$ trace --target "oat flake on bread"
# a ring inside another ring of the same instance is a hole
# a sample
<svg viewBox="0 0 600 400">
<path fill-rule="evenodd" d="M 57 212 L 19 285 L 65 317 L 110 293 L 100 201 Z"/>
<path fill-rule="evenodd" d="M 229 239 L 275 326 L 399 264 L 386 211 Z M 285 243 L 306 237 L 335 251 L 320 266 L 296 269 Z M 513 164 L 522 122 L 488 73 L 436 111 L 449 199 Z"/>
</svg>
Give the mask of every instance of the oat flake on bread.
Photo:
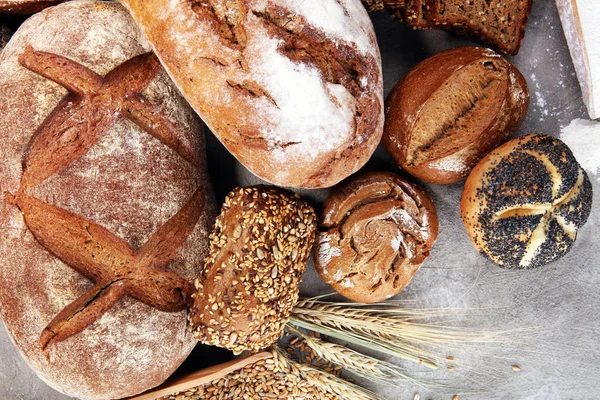
<svg viewBox="0 0 600 400">
<path fill-rule="evenodd" d="M 253 0 L 209 0 L 203 1 L 173 0 L 166 2 L 158 0 L 123 0 L 124 4 L 141 27 L 163 64 L 186 98 L 228 150 L 251 171 L 262 179 L 281 186 L 315 188 L 332 186 L 362 167 L 373 153 L 382 135 L 383 123 L 383 86 L 380 55 L 372 24 L 360 0 L 285 0 L 279 1 Z"/>
</svg>

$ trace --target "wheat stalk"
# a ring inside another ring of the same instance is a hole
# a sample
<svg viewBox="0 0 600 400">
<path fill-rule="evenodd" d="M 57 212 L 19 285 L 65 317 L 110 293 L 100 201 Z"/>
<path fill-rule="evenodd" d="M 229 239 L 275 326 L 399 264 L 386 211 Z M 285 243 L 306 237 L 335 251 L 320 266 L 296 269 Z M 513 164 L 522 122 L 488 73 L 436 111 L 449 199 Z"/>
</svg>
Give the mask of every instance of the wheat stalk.
<svg viewBox="0 0 600 400">
<path fill-rule="evenodd" d="M 407 381 L 418 385 L 422 387 L 431 386 L 435 386 L 413 378 L 407 375 L 405 370 L 395 365 L 361 353 L 343 346 L 310 336 L 298 330 L 287 326 L 290 331 L 302 337 L 307 345 L 320 357 L 330 362 L 341 366 L 359 375 L 390 384 L 396 385 L 399 380 Z"/>
<path fill-rule="evenodd" d="M 349 382 L 332 374 L 320 370 L 305 364 L 298 363 L 288 358 L 286 354 L 278 348 L 274 348 L 273 351 L 278 368 L 297 374 L 308 381 L 313 385 L 329 393 L 335 394 L 342 399 L 353 400 L 385 400 L 373 392 Z"/>
<path fill-rule="evenodd" d="M 433 369 L 438 368 L 435 360 L 440 358 L 423 349 L 424 346 L 443 346 L 449 344 L 500 342 L 506 339 L 504 332 L 475 331 L 442 325 L 441 323 L 433 324 L 422 322 L 429 319 L 456 313 L 458 310 L 433 309 L 390 308 L 389 303 L 382 303 L 373 305 L 323 302 L 320 298 L 303 299 L 298 302 L 291 315 L 290 325 L 321 333 L 325 335 L 361 346 L 422 364 Z"/>
</svg>

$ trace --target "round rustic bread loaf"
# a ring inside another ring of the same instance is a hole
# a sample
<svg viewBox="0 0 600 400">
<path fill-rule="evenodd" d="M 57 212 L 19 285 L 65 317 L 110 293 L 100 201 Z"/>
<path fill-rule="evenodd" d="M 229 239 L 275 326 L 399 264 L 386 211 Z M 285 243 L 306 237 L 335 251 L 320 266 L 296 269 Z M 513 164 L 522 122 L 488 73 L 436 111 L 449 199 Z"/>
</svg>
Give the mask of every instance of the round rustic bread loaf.
<svg viewBox="0 0 600 400">
<path fill-rule="evenodd" d="M 453 183 L 465 178 L 478 161 L 517 130 L 525 118 L 529 102 L 529 94 L 526 81 L 519 71 L 506 60 L 492 50 L 476 47 L 461 47 L 439 53 L 420 63 L 399 82 L 386 101 L 386 120 L 382 143 L 398 164 L 408 173 L 425 181 L 436 183 Z"/>
<path fill-rule="evenodd" d="M 514 139 L 493 151 L 478 164 L 467 179 L 461 201 L 462 217 L 475 248 L 502 267 L 526 269 L 544 265 L 562 257 L 571 249 L 576 238 L 578 229 L 584 225 L 590 215 L 593 195 L 591 183 L 586 173 L 577 162 L 569 148 L 560 140 L 550 136 L 535 134 Z"/>
<path fill-rule="evenodd" d="M 229 194 L 217 219 L 211 235 L 209 255 L 206 260 L 205 269 L 195 283 L 198 291 L 189 318 L 195 337 L 204 343 L 227 348 L 237 353 L 245 351 L 259 351 L 272 345 L 280 338 L 291 311 L 298 299 L 300 281 L 313 245 L 316 226 L 316 216 L 313 209 L 293 193 L 273 187 L 256 186 L 237 189 Z"/>
<path fill-rule="evenodd" d="M 326 200 L 318 228 L 315 251 L 315 266 L 321 277 L 339 293 L 348 298 L 363 303 L 370 303 L 382 301 L 400 293 L 409 282 L 428 256 L 438 233 L 438 221 L 435 207 L 428 195 L 419 188 L 395 174 L 387 172 L 376 172 L 361 175 L 337 186 Z"/>
<path fill-rule="evenodd" d="M 151 43 L 163 64 L 186 98 L 228 150 L 251 171 L 262 179 L 280 186 L 314 188 L 332 186 L 356 171 L 366 163 L 380 142 L 383 126 L 383 85 L 380 56 L 373 26 L 360 0 L 288 0 L 272 1 L 212 0 L 200 1 L 124 0 L 123 4 L 129 9 Z"/>
<path fill-rule="evenodd" d="M 0 0 L 0 13 L 32 14 L 50 6 L 60 3 L 65 0 Z"/>
<path fill-rule="evenodd" d="M 209 228 L 216 211 L 206 169 L 201 123 L 177 91 L 125 9 L 119 3 L 84 0 L 65 3 L 38 13 L 23 24 L 0 56 L 0 227 L 0 308 L 5 327 L 28 364 L 48 384 L 67 395 L 84 399 L 124 398 L 162 383 L 185 359 L 196 343 L 188 329 L 185 310 L 191 302 L 194 278 L 200 273 L 207 252 Z"/>
</svg>

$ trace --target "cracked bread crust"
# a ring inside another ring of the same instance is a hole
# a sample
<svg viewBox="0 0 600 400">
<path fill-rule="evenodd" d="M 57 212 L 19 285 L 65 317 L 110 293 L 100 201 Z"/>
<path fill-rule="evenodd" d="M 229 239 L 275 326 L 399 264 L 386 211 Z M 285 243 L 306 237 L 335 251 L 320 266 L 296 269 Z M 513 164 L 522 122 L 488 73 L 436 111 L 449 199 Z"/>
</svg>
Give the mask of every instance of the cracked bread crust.
<svg viewBox="0 0 600 400">
<path fill-rule="evenodd" d="M 591 211 L 593 193 L 591 183 L 586 173 L 577 162 L 569 148 L 560 140 L 547 135 L 533 134 L 514 139 L 493 151 L 479 163 L 467 179 L 461 202 L 462 218 L 475 248 L 501 267 L 512 269 L 529 269 L 547 264 L 564 256 L 570 250 L 576 239 L 578 229 L 585 224 Z"/>
<path fill-rule="evenodd" d="M 339 293 L 352 300 L 363 303 L 371 303 L 383 301 L 401 292 L 429 255 L 438 233 L 438 220 L 434 204 L 424 191 L 395 174 L 386 172 L 365 173 L 336 187 L 325 203 L 317 233 L 315 252 L 315 266 L 321 277 Z"/>
<path fill-rule="evenodd" d="M 526 81 L 520 72 L 500 55 L 488 49 L 477 47 L 461 47 L 436 54 L 413 68 L 396 86 L 386 100 L 386 119 L 382 143 L 395 160 L 406 172 L 423 180 L 435 183 L 453 183 L 464 179 L 481 158 L 517 131 L 525 118 L 529 103 L 529 93 Z"/>
<path fill-rule="evenodd" d="M 290 0 L 280 1 L 254 0 L 176 0 L 165 3 L 159 0 L 125 0 L 124 4 L 141 27 L 167 70 L 186 98 L 229 151 L 252 172 L 266 181 L 282 186 L 313 188 L 332 186 L 363 166 L 374 151 L 382 135 L 383 119 L 383 87 L 380 56 L 371 21 L 359 0 Z"/>
<path fill-rule="evenodd" d="M 201 123 L 177 91 L 125 9 L 116 2 L 72 1 L 40 12 L 24 23 L 0 56 L 0 136 L 4 144 L 0 164 L 0 292 L 2 318 L 11 337 L 32 369 L 53 388 L 70 396 L 85 399 L 125 398 L 163 382 L 185 359 L 196 343 L 186 328 L 185 309 L 191 295 L 191 281 L 199 274 L 207 251 L 209 228 L 216 210 L 205 164 Z"/>
</svg>

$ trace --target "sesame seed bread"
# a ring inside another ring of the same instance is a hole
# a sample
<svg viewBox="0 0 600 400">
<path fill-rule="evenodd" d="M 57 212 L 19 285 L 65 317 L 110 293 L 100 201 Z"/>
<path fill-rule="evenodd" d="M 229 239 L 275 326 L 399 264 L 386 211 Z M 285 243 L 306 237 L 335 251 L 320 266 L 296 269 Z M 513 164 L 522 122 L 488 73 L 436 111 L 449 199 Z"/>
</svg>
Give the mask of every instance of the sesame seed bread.
<svg viewBox="0 0 600 400">
<path fill-rule="evenodd" d="M 438 220 L 434 204 L 424 191 L 395 174 L 387 172 L 365 173 L 337 186 L 326 200 L 318 229 L 315 250 L 315 265 L 320 276 L 340 294 L 352 300 L 363 303 L 371 303 L 383 301 L 401 292 L 429 255 L 438 233 Z"/>
<path fill-rule="evenodd" d="M 276 185 L 288 187 L 320 188 L 332 186 L 362 167 L 374 152 L 381 138 L 383 126 L 383 86 L 380 55 L 372 23 L 360 0 L 285 0 L 277 1 L 255 0 L 192 0 L 122 0 L 152 45 L 159 58 L 185 97 L 228 150 L 255 175 Z"/>
<path fill-rule="evenodd" d="M 273 187 L 257 186 L 236 189 L 227 196 L 210 238 L 210 247 L 204 270 L 195 283 L 198 290 L 189 317 L 194 336 L 203 343 L 227 348 L 236 353 L 261 350 L 275 343 L 282 335 L 291 311 L 298 299 L 300 281 L 313 245 L 316 226 L 316 216 L 312 208 L 293 193 Z"/>
<path fill-rule="evenodd" d="M 529 93 L 526 80 L 512 64 L 492 50 L 478 47 L 461 47 L 439 53 L 423 61 L 410 71 L 396 86 L 386 100 L 386 119 L 382 144 L 398 164 L 408 173 L 425 181 L 442 184 L 453 183 L 464 179 L 481 158 L 516 132 L 525 118 L 529 103 Z"/>
<path fill-rule="evenodd" d="M 560 140 L 547 135 L 533 134 L 514 139 L 493 151 L 478 164 L 467 179 L 461 201 L 462 218 L 475 248 L 501 267 L 508 268 L 528 269 L 547 264 L 564 256 L 572 247 L 576 239 L 578 229 L 585 224 L 591 211 L 593 193 L 589 177 L 575 159 L 570 149 Z"/>
<path fill-rule="evenodd" d="M 177 91 L 125 9 L 119 3 L 83 0 L 63 3 L 34 15 L 20 27 L 0 56 L 0 207 L 0 311 L 10 336 L 31 368 L 53 388 L 70 396 L 85 399 L 122 398 L 161 384 L 181 363 L 197 343 L 187 330 L 186 309 L 191 302 L 192 282 L 201 269 L 208 247 L 208 233 L 216 210 L 206 169 L 201 122 Z"/>
<path fill-rule="evenodd" d="M 0 13 L 32 14 L 50 6 L 57 4 L 65 0 L 0 0 Z"/>
</svg>

